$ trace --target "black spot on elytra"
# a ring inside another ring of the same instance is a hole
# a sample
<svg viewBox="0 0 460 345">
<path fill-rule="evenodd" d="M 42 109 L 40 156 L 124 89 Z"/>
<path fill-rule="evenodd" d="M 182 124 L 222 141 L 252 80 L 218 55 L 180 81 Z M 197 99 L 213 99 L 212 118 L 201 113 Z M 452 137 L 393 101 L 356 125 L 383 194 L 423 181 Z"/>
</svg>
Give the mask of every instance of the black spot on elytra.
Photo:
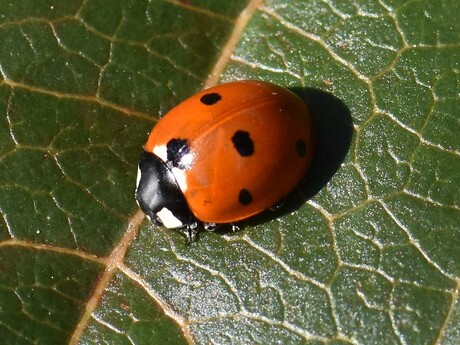
<svg viewBox="0 0 460 345">
<path fill-rule="evenodd" d="M 189 167 L 182 163 L 182 158 L 186 155 L 190 154 L 190 148 L 189 150 L 188 140 L 184 139 L 175 138 L 168 141 L 167 145 L 167 161 L 171 163 L 173 167 L 177 167 L 180 169 L 185 169 Z"/>
<path fill-rule="evenodd" d="M 220 101 L 222 98 L 220 94 L 216 93 L 210 93 L 203 95 L 200 99 L 201 102 L 206 105 L 213 105 Z"/>
<path fill-rule="evenodd" d="M 249 132 L 239 130 L 234 133 L 234 134 L 231 139 L 233 143 L 235 148 L 241 156 L 245 157 L 250 156 L 254 153 L 254 145 L 253 141 L 250 137 Z"/>
<path fill-rule="evenodd" d="M 306 144 L 304 140 L 303 139 L 299 139 L 296 143 L 296 149 L 299 156 L 303 158 L 306 156 L 307 150 Z"/>
<path fill-rule="evenodd" d="M 239 198 L 238 196 L 239 202 L 239 203 L 245 206 L 251 204 L 253 199 L 251 193 L 246 189 L 241 189 L 239 193 Z"/>
</svg>

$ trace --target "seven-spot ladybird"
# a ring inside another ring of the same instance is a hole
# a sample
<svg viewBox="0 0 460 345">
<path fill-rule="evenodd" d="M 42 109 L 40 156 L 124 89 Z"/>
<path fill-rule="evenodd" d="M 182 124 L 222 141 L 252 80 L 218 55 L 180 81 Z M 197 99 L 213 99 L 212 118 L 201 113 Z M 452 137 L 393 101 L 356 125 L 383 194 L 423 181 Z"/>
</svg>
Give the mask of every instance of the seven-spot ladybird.
<svg viewBox="0 0 460 345">
<path fill-rule="evenodd" d="M 181 228 L 186 230 L 188 240 L 192 241 L 201 224 L 207 229 L 223 223 L 234 223 L 264 211 L 285 198 L 299 183 L 306 173 L 312 159 L 313 149 L 310 114 L 305 102 L 287 89 L 270 83 L 258 81 L 239 81 L 219 85 L 203 91 L 189 98 L 167 113 L 152 130 L 140 159 L 135 197 L 140 207 L 153 223 L 163 225 L 169 228 Z"/>
</svg>

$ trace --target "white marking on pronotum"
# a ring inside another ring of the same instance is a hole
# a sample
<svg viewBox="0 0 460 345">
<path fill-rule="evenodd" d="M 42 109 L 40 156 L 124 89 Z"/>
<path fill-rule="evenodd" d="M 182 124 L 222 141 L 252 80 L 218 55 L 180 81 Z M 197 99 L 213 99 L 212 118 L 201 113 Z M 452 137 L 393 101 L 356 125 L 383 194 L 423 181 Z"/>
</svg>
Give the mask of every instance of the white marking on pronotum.
<svg viewBox="0 0 460 345">
<path fill-rule="evenodd" d="M 138 165 L 137 171 L 136 186 L 135 192 L 136 190 L 136 193 L 139 187 L 139 185 L 141 178 L 141 171 Z"/>
<path fill-rule="evenodd" d="M 139 200 L 138 202 L 137 194 L 141 178 L 141 171 L 139 166 L 138 165 L 136 181 L 135 196 L 136 196 L 135 199 L 138 206 L 140 207 Z"/>
<path fill-rule="evenodd" d="M 160 145 L 154 147 L 152 152 L 158 157 L 165 162 L 167 161 L 167 149 L 166 145 Z"/>
<path fill-rule="evenodd" d="M 179 186 L 179 187 L 183 193 L 187 190 L 187 176 L 186 171 L 182 170 L 178 168 L 172 168 L 172 172 Z"/>
<path fill-rule="evenodd" d="M 170 228 L 179 228 L 183 226 L 184 224 L 177 218 L 174 215 L 170 210 L 166 208 L 163 208 L 158 212 L 156 214 L 159 218 L 165 227 Z"/>
</svg>

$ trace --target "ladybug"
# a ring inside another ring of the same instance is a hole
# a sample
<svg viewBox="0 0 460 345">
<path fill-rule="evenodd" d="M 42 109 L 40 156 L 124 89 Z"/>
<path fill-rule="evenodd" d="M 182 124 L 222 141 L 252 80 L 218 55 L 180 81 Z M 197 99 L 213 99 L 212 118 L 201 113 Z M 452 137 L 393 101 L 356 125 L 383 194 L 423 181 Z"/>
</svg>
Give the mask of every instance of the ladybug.
<svg viewBox="0 0 460 345">
<path fill-rule="evenodd" d="M 150 134 L 139 161 L 137 183 L 135 195 L 141 209 L 153 223 L 170 228 L 183 229 L 189 241 L 193 240 L 200 227 L 210 230 L 223 223 L 233 224 L 270 208 L 283 200 L 301 181 L 310 166 L 313 150 L 310 113 L 304 101 L 289 90 L 270 83 L 250 80 L 225 83 L 200 92 L 184 101 L 167 113 L 156 125 Z"/>
</svg>

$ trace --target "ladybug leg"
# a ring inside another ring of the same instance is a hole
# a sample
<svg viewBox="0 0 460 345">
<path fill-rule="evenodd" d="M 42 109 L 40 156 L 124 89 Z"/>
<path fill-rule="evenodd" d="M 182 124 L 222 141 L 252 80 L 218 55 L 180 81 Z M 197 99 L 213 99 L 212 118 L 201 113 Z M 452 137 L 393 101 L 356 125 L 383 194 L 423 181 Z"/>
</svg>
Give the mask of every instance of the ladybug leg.
<svg viewBox="0 0 460 345">
<path fill-rule="evenodd" d="M 216 230 L 219 226 L 219 224 L 213 223 L 209 223 L 205 222 L 204 224 L 203 222 L 203 226 L 206 231 L 212 231 Z"/>
<path fill-rule="evenodd" d="M 232 232 L 235 232 L 240 230 L 240 227 L 237 225 L 233 223 L 231 225 Z"/>
<path fill-rule="evenodd" d="M 286 201 L 286 199 L 283 199 L 279 201 L 269 208 L 270 211 L 277 211 L 283 207 Z"/>
<path fill-rule="evenodd" d="M 187 244 L 189 244 L 193 243 L 196 239 L 196 235 L 197 235 L 199 231 L 198 224 L 197 222 L 194 222 L 186 226 L 185 231 L 186 229 L 185 233 L 187 240 Z"/>
</svg>

